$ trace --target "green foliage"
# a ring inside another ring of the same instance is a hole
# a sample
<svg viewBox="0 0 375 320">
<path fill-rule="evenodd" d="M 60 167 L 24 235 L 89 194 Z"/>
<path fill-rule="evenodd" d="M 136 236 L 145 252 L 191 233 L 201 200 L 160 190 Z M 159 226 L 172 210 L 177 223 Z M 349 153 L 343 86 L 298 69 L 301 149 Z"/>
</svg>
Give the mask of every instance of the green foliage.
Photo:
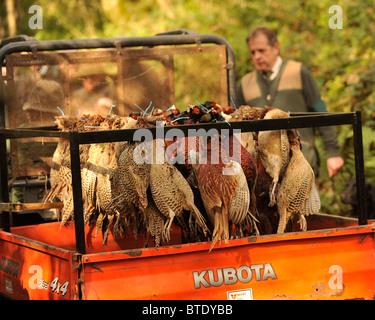
<svg viewBox="0 0 375 320">
<path fill-rule="evenodd" d="M 165 0 L 142 1 L 128 0 L 94 0 L 90 1 L 78 0 L 56 1 L 40 0 L 35 3 L 30 0 L 17 1 L 18 19 L 18 32 L 33 35 L 39 40 L 85 38 L 122 36 L 149 36 L 163 31 L 181 28 L 193 30 L 202 33 L 213 33 L 224 37 L 230 42 L 235 52 L 237 81 L 253 68 L 245 39 L 249 31 L 257 25 L 266 25 L 277 29 L 283 57 L 300 61 L 314 74 L 330 112 L 347 112 L 358 110 L 362 111 L 366 173 L 369 180 L 375 180 L 375 135 L 373 131 L 375 127 L 375 9 L 373 0 L 321 0 L 317 1 L 297 0 L 289 1 L 267 0 L 258 1 L 236 0 L 183 0 L 179 1 Z M 346 162 L 343 173 L 335 179 L 336 193 L 342 190 L 347 177 L 354 173 L 354 162 L 351 128 L 345 126 L 337 127 L 342 154 Z M 319 141 L 318 147 L 322 156 L 322 172 L 319 183 L 324 204 L 328 212 L 332 207 L 331 202 L 340 202 L 331 192 L 331 183 L 326 173 L 323 147 Z M 28 9 L 31 4 L 39 4 L 43 10 L 43 30 L 28 30 Z M 341 5 L 343 13 L 343 29 L 330 29 L 328 23 L 332 15 L 328 9 L 334 4 Z M 0 16 L 4 30 L 7 26 L 6 11 L 3 4 L 0 8 Z"/>
<path fill-rule="evenodd" d="M 375 133 L 373 129 L 369 127 L 365 126 L 362 128 L 363 144 L 363 154 L 365 170 L 366 180 L 372 183 L 375 183 Z M 353 140 L 353 134 L 352 130 L 344 131 L 340 136 L 341 144 L 343 147 L 343 152 L 346 156 L 346 162 L 347 164 L 345 172 L 350 176 L 354 177 L 355 173 L 355 162 L 354 151 L 352 150 Z"/>
</svg>

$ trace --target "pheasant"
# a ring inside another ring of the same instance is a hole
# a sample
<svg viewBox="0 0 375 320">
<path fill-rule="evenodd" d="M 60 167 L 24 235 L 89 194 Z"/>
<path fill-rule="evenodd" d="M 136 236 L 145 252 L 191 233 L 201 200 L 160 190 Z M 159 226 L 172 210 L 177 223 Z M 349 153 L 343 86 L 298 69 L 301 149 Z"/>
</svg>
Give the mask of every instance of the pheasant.
<svg viewBox="0 0 375 320">
<path fill-rule="evenodd" d="M 70 146 L 68 140 L 60 139 L 53 156 L 52 161 L 50 175 L 51 187 L 44 197 L 42 202 L 52 201 L 56 197 L 60 199 L 63 202 L 64 206 L 61 225 L 65 224 L 67 220 L 73 213 L 72 185 L 71 174 L 70 151 Z M 64 131 L 76 130 L 77 124 L 77 119 L 73 117 L 65 116 L 56 117 L 55 122 L 59 130 Z"/>
<path fill-rule="evenodd" d="M 117 234 L 120 234 L 124 231 L 120 229 L 122 225 L 119 219 L 120 213 L 113 207 L 112 202 L 115 195 L 118 195 L 119 191 L 115 189 L 118 188 L 118 180 L 115 179 L 118 167 L 117 162 L 117 155 L 116 151 L 118 144 L 113 142 L 109 143 L 100 144 L 100 158 L 96 167 L 96 175 L 97 183 L 95 192 L 96 200 L 96 208 L 99 212 L 95 233 L 95 236 L 98 230 L 102 225 L 104 218 L 109 216 L 115 214 L 115 219 L 111 219 L 112 224 L 107 225 L 107 231 L 111 228 L 113 224 L 117 223 L 116 227 L 120 228 L 114 232 L 115 239 Z M 128 123 L 128 119 L 126 117 L 112 116 L 107 116 L 105 120 L 100 125 L 99 130 L 122 129 L 126 127 Z M 109 232 L 104 232 L 106 236 Z M 106 241 L 106 237 L 104 237 L 104 242 Z"/>
<path fill-rule="evenodd" d="M 259 216 L 260 226 L 260 230 L 261 234 L 267 234 L 276 233 L 278 224 L 278 213 L 276 204 L 272 206 L 269 206 L 270 199 L 269 194 L 272 186 L 273 180 L 270 176 L 266 171 L 258 153 L 258 150 L 254 153 L 257 164 L 257 180 L 255 189 L 256 203 L 257 209 Z"/>
<path fill-rule="evenodd" d="M 67 163 L 66 158 L 70 159 L 70 151 L 69 142 L 64 139 L 59 139 L 56 149 L 53 155 L 50 173 L 50 181 L 51 187 L 44 197 L 43 200 L 44 203 L 53 201 L 55 197 L 62 199 L 63 188 L 67 186 L 62 183 L 67 174 L 70 169 L 70 163 L 68 167 L 62 165 Z M 76 118 L 65 116 L 56 117 L 55 123 L 60 131 L 68 131 L 74 129 L 76 122 Z M 69 185 L 72 182 L 68 182 Z"/>
<path fill-rule="evenodd" d="M 299 219 L 300 228 L 303 232 L 307 230 L 307 223 L 305 217 L 305 216 L 319 213 L 319 211 L 321 207 L 320 198 L 318 190 L 316 185 L 314 182 L 311 192 L 310 196 L 307 201 L 304 208 L 298 213 Z"/>
<path fill-rule="evenodd" d="M 149 196 L 147 209 L 146 207 L 145 212 L 145 224 L 147 236 L 147 240 L 145 246 L 147 246 L 150 235 L 154 237 L 155 241 L 155 248 L 158 249 L 161 243 L 165 238 L 165 227 L 168 222 L 168 218 L 163 215 L 158 208 L 153 200 L 152 196 Z"/>
<path fill-rule="evenodd" d="M 58 143 L 55 151 L 53 155 L 52 160 L 50 172 L 50 183 L 51 187 L 44 197 L 43 199 L 43 203 L 52 202 L 55 197 L 62 199 L 62 191 L 65 185 L 61 183 L 64 175 L 66 175 L 67 168 L 62 168 L 63 160 L 67 153 L 66 149 L 70 147 L 68 141 L 61 139 Z"/>
<path fill-rule="evenodd" d="M 283 233 L 289 219 L 295 215 L 300 216 L 300 223 L 303 230 L 306 230 L 306 221 L 302 215 L 306 213 L 305 209 L 312 213 L 310 210 L 314 211 L 319 210 L 320 204 L 319 195 L 316 190 L 314 173 L 310 165 L 305 158 L 302 152 L 301 147 L 299 142 L 291 141 L 290 147 L 291 153 L 291 158 L 279 187 L 277 195 L 277 202 L 279 217 L 279 221 L 277 233 Z"/>
<path fill-rule="evenodd" d="M 153 199 L 157 207 L 163 215 L 168 218 L 168 223 L 165 227 L 165 232 L 164 236 L 168 241 L 170 238 L 170 228 L 173 221 L 174 217 L 181 218 L 184 210 L 190 211 L 190 226 L 192 226 L 192 217 L 194 217 L 197 223 L 202 229 L 205 234 L 208 230 L 202 215 L 194 203 L 194 195 L 187 181 L 186 180 L 176 167 L 166 162 L 158 164 L 153 161 L 150 172 L 150 188 Z M 164 144 L 164 140 L 158 139 L 154 142 L 154 146 L 158 143 Z M 154 160 L 156 158 L 154 153 Z"/>
<path fill-rule="evenodd" d="M 98 163 L 96 175 L 97 182 L 96 189 L 96 208 L 99 212 L 99 222 L 96 227 L 95 233 L 96 235 L 97 231 L 105 217 L 115 214 L 116 220 L 111 220 L 112 222 L 116 222 L 119 217 L 119 213 L 111 205 L 113 197 L 114 191 L 112 180 L 113 182 L 113 176 L 116 175 L 117 163 L 115 156 L 114 147 L 114 143 L 105 143 L 104 146 L 101 157 Z M 107 231 L 113 226 L 111 225 L 107 225 Z M 107 239 L 104 235 L 104 243 Z M 117 230 L 120 235 L 121 231 Z M 106 236 L 109 233 L 105 233 Z M 116 234 L 117 237 L 117 231 Z"/>
<path fill-rule="evenodd" d="M 250 198 L 249 217 L 246 221 L 251 223 L 252 221 L 257 220 L 258 216 L 257 205 L 256 206 L 257 201 L 255 193 L 255 189 L 258 175 L 257 168 L 255 161 L 253 157 L 240 142 L 234 135 L 230 135 L 228 140 L 229 144 L 228 148 L 229 156 L 233 157 L 236 150 L 234 150 L 235 146 L 235 143 L 237 143 L 240 149 L 240 161 L 241 167 L 245 175 L 248 186 Z M 222 135 L 221 138 L 222 144 L 227 138 Z M 254 224 L 255 231 L 257 231 L 256 225 Z M 229 158 L 225 161 L 228 162 Z M 253 229 L 249 232 L 252 233 Z M 224 147 L 226 148 L 226 144 Z"/>
<path fill-rule="evenodd" d="M 227 242 L 229 238 L 229 221 L 237 225 L 243 222 L 247 215 L 250 203 L 250 196 L 248 186 L 245 175 L 241 166 L 238 162 L 234 161 L 227 163 L 220 162 L 217 164 L 212 163 L 210 154 L 221 151 L 217 149 L 217 144 L 211 141 L 207 147 L 207 162 L 198 163 L 198 154 L 192 149 L 189 154 L 191 158 L 196 160 L 192 167 L 197 180 L 199 188 L 206 212 L 210 219 L 214 224 L 213 237 L 212 244 L 209 251 L 214 247 L 217 241 L 223 239 Z M 213 139 L 219 139 L 218 136 Z"/>
<path fill-rule="evenodd" d="M 189 159 L 189 154 L 190 150 L 199 150 L 199 137 L 193 136 L 189 137 L 180 137 L 176 139 L 173 143 L 173 151 L 171 147 L 166 147 L 166 156 L 168 163 L 174 164 L 179 170 L 186 179 L 192 173 L 192 168 Z M 169 141 L 166 141 L 166 145 L 170 143 Z"/>
<path fill-rule="evenodd" d="M 70 147 L 68 143 L 66 150 L 65 148 L 65 152 L 59 171 L 59 179 L 58 184 L 61 189 L 60 198 L 64 205 L 61 219 L 61 223 L 60 227 L 66 223 L 69 218 L 73 215 L 73 197 L 71 168 L 70 157 Z"/>
<path fill-rule="evenodd" d="M 61 225 L 64 225 L 74 212 L 72 190 L 70 154 L 70 146 L 67 140 L 60 140 L 54 154 L 51 169 L 51 188 L 43 199 L 45 201 L 51 201 L 56 197 L 60 198 L 64 204 L 64 208 L 62 216 Z M 83 131 L 87 131 L 98 130 L 99 126 L 105 119 L 99 116 L 84 115 L 79 119 L 74 117 L 64 116 L 56 117 L 56 124 L 59 130 L 64 131 L 70 131 L 74 130 Z M 90 153 L 91 145 L 82 145 L 79 147 L 80 153 L 81 170 L 81 175 L 83 186 L 83 191 L 86 221 L 87 223 L 87 219 L 94 210 L 94 203 L 86 201 L 85 196 L 93 193 L 96 187 L 92 187 L 92 181 L 86 185 L 84 184 L 88 182 L 88 172 L 92 175 L 92 171 L 88 170 L 88 166 L 92 165 L 92 160 L 88 163 L 87 163 Z M 93 146 L 92 151 L 95 149 Z"/>
<path fill-rule="evenodd" d="M 121 183 L 121 179 L 119 173 L 119 158 L 123 151 L 131 145 L 127 142 L 118 142 L 114 143 L 105 143 L 102 155 L 98 167 L 96 197 L 97 195 L 97 209 L 100 211 L 97 219 L 95 234 L 102 227 L 105 219 L 107 219 L 107 223 L 103 232 L 103 245 L 105 245 L 108 237 L 109 231 L 113 229 L 113 234 L 114 238 L 124 236 L 127 232 L 126 227 L 131 219 L 135 219 L 137 212 L 135 206 L 130 200 L 126 189 Z M 110 116 L 100 126 L 100 130 L 117 129 L 126 129 L 135 127 L 137 122 L 129 117 Z M 121 196 L 123 201 L 116 202 Z M 137 233 L 137 227 L 133 232 Z"/>
<path fill-rule="evenodd" d="M 289 142 L 286 130 L 273 130 L 271 131 L 261 131 L 258 135 L 258 145 L 260 157 L 266 171 L 273 179 L 273 181 L 270 192 L 270 201 L 269 206 L 274 206 L 276 198 L 275 190 L 278 183 L 284 173 L 289 161 Z M 289 117 L 289 115 L 280 109 L 272 108 L 268 108 L 264 117 L 264 119 L 272 119 Z"/>
<path fill-rule="evenodd" d="M 257 170 L 255 161 L 253 157 L 241 144 L 235 136 L 231 135 L 229 137 L 221 136 L 218 140 L 222 147 L 230 153 L 219 154 L 225 159 L 225 163 L 229 161 L 229 156 L 233 158 L 235 153 L 234 147 L 237 142 L 240 149 L 240 158 L 238 159 L 245 174 L 249 186 L 250 194 L 254 205 L 252 213 L 256 213 L 255 205 L 256 203 L 255 196 L 252 191 L 254 190 L 257 178 Z M 189 176 L 192 170 L 191 164 L 189 161 L 189 152 L 192 150 L 199 151 L 199 148 L 203 146 L 204 141 L 195 136 L 190 137 L 177 138 L 174 143 L 173 153 L 169 152 L 169 147 L 166 151 L 169 163 L 175 163 L 175 166 L 182 172 L 184 176 L 190 178 Z"/>
<path fill-rule="evenodd" d="M 95 211 L 95 202 L 96 178 L 97 163 L 99 162 L 102 154 L 102 148 L 96 144 L 94 145 L 82 145 L 79 147 L 80 153 L 81 173 L 82 189 L 84 212 L 84 222 L 87 223 L 90 217 Z M 64 204 L 64 209 L 62 217 L 61 225 L 64 225 L 67 221 L 74 213 L 73 198 L 71 184 L 70 155 L 65 157 L 62 167 L 70 168 L 64 182 L 68 185 L 67 191 L 63 200 Z M 84 115 L 79 119 L 77 119 L 73 127 L 69 128 L 69 130 L 90 131 L 98 130 L 101 124 L 105 119 L 98 115 Z M 70 152 L 70 147 L 66 150 Z"/>
<path fill-rule="evenodd" d="M 254 199 L 251 199 L 250 192 L 246 178 L 246 175 L 241 173 L 243 170 L 239 163 L 231 161 L 232 167 L 226 166 L 227 174 L 233 175 L 237 175 L 238 179 L 238 185 L 235 193 L 231 200 L 228 218 L 234 225 L 240 234 L 240 236 L 243 236 L 243 231 L 247 228 L 247 224 L 252 222 L 254 218 L 249 209 L 249 205 L 251 204 Z M 251 227 L 256 228 L 255 224 Z M 227 171 L 231 168 L 231 172 Z"/>
<path fill-rule="evenodd" d="M 82 193 L 84 209 L 84 222 L 86 225 L 90 217 L 96 210 L 96 193 L 98 181 L 97 182 L 99 163 L 103 155 L 103 148 L 101 144 L 94 144 L 90 146 L 88 158 L 85 165 L 81 171 L 82 189 Z"/>
<path fill-rule="evenodd" d="M 123 150 L 118 160 L 118 167 L 120 182 L 125 202 L 131 203 L 143 213 L 148 204 L 147 195 L 147 190 L 149 186 L 150 178 L 150 164 L 146 163 L 140 164 L 136 163 L 133 156 L 137 147 L 142 143 L 140 142 L 133 143 L 130 143 L 124 146 Z"/>
</svg>

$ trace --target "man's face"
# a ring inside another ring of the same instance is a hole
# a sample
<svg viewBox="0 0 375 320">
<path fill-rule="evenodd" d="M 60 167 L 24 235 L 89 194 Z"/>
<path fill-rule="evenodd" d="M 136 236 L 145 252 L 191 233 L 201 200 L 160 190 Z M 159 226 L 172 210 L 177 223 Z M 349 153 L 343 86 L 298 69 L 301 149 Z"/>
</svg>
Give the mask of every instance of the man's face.
<svg viewBox="0 0 375 320">
<path fill-rule="evenodd" d="M 85 77 L 83 80 L 83 86 L 90 92 L 103 81 L 104 77 L 103 75 L 92 75 L 94 76 Z"/>
<path fill-rule="evenodd" d="M 279 44 L 277 43 L 273 46 L 269 45 L 267 37 L 261 33 L 254 38 L 249 40 L 248 44 L 254 65 L 256 69 L 263 72 L 270 71 L 274 65 L 276 61 L 279 54 Z"/>
</svg>

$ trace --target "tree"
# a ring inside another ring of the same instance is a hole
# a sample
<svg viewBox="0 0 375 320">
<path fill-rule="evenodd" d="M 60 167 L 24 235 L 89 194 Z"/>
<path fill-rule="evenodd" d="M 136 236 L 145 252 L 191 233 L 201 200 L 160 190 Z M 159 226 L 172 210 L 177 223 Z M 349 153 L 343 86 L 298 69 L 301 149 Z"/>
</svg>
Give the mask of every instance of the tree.
<svg viewBox="0 0 375 320">
<path fill-rule="evenodd" d="M 7 18 L 8 27 L 9 31 L 9 35 L 12 36 L 16 35 L 17 31 L 17 16 L 15 4 L 14 0 L 6 0 Z"/>
</svg>

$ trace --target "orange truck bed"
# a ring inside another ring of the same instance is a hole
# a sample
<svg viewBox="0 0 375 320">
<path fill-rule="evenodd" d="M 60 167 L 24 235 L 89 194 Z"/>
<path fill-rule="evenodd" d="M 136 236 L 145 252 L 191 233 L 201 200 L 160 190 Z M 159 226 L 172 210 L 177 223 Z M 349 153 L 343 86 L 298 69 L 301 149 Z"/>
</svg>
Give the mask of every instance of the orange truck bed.
<svg viewBox="0 0 375 320">
<path fill-rule="evenodd" d="M 93 236 L 93 228 L 85 227 L 87 254 L 76 253 L 73 225 L 61 229 L 58 222 L 11 228 L 10 233 L 0 230 L 0 293 L 12 299 L 177 299 L 181 300 L 202 299 L 375 299 L 375 222 L 370 220 L 367 225 L 359 226 L 356 219 L 320 214 L 308 217 L 309 231 L 235 239 L 217 245 L 209 254 L 210 242 L 180 244 L 180 231 L 173 232 L 170 244 L 158 248 L 143 248 L 144 238 L 135 239 L 131 236 L 116 242 L 111 235 L 106 246 L 102 246 L 102 235 Z"/>
</svg>

